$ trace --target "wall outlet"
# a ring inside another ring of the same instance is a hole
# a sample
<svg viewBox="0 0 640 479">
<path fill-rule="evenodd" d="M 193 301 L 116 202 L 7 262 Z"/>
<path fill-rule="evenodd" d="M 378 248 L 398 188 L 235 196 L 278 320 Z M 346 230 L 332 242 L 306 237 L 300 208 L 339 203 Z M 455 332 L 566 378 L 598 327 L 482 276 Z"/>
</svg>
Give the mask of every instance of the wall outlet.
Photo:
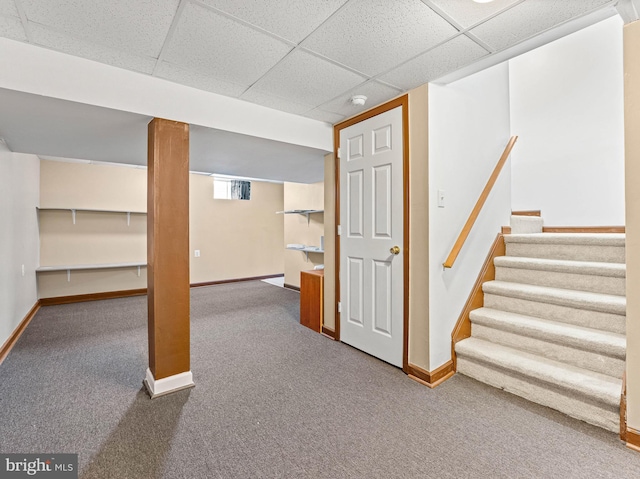
<svg viewBox="0 0 640 479">
<path fill-rule="evenodd" d="M 445 194 L 444 190 L 438 190 L 437 193 L 437 204 L 439 208 L 444 208 L 445 206 Z"/>
<path fill-rule="evenodd" d="M 21 266 L 21 271 L 23 278 L 25 275 L 25 266 L 23 263 Z"/>
<path fill-rule="evenodd" d="M 194 253 L 194 257 L 200 257 L 200 250 L 195 250 Z"/>
</svg>

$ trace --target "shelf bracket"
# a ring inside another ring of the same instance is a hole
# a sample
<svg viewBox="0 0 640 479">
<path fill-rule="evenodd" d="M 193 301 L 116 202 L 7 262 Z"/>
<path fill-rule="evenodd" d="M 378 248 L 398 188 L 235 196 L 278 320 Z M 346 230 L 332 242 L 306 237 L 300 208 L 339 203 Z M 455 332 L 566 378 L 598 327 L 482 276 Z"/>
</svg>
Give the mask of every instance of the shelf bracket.
<svg viewBox="0 0 640 479">
<path fill-rule="evenodd" d="M 71 209 L 72 217 L 72 221 L 74 226 L 76 223 L 76 209 Z"/>
<path fill-rule="evenodd" d="M 137 276 L 140 277 L 141 273 L 141 267 L 139 264 L 137 267 Z"/>
<path fill-rule="evenodd" d="M 67 281 L 70 282 L 71 276 L 71 270 L 69 269 L 67 269 Z"/>
<path fill-rule="evenodd" d="M 131 214 L 131 212 L 127 212 L 127 226 L 130 226 Z"/>
</svg>

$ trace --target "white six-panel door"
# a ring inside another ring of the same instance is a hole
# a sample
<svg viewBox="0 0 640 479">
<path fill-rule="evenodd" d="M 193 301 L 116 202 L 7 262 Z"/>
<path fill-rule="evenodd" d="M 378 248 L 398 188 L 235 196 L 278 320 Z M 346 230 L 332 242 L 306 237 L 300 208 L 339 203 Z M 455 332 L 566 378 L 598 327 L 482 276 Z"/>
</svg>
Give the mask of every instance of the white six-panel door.
<svg viewBox="0 0 640 479">
<path fill-rule="evenodd" d="M 340 131 L 340 299 L 341 303 L 340 326 L 340 340 L 398 367 L 403 367 L 403 299 L 404 293 L 403 260 L 403 180 L 402 107 L 398 107 L 351 126 Z"/>
</svg>

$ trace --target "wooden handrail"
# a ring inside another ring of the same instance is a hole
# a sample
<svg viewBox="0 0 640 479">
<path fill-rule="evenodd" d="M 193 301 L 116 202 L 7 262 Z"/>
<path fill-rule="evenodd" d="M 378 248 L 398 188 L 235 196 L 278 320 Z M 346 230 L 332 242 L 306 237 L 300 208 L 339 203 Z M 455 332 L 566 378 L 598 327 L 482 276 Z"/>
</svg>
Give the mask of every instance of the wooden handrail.
<svg viewBox="0 0 640 479">
<path fill-rule="evenodd" d="M 511 152 L 514 145 L 518 138 L 517 136 L 512 136 L 507 145 L 475 205 L 446 260 L 443 264 L 444 268 L 451 268 L 460 252 L 486 200 Z"/>
</svg>

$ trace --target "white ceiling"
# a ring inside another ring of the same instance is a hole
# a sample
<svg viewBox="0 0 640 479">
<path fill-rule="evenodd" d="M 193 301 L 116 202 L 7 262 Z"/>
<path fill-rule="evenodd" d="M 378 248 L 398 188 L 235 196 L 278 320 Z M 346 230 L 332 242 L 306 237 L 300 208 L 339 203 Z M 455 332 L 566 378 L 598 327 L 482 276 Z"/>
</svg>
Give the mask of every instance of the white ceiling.
<svg viewBox="0 0 640 479">
<path fill-rule="evenodd" d="M 409 89 L 447 75 L 568 22 L 616 4 L 618 0 L 498 0 L 483 4 L 466 0 L 116 0 L 0 0 L 0 36 L 26 42 L 213 92 L 330 123 L 334 123 L 361 110 L 348 102 L 353 93 L 369 96 L 367 107 L 390 99 Z"/>
<path fill-rule="evenodd" d="M 0 0 L 0 36 L 73 55 L 332 124 L 429 81 L 450 81 L 544 43 L 606 16 L 619 0 L 498 0 L 483 4 L 467 0 Z M 44 156 L 145 165 L 148 116 L 0 89 L 0 134 L 11 150 Z M 308 183 L 323 180 L 323 151 L 199 126 L 191 125 L 190 170 L 210 173 Z M 368 96 L 366 107 L 353 106 L 349 100 L 355 94 Z"/>
</svg>

